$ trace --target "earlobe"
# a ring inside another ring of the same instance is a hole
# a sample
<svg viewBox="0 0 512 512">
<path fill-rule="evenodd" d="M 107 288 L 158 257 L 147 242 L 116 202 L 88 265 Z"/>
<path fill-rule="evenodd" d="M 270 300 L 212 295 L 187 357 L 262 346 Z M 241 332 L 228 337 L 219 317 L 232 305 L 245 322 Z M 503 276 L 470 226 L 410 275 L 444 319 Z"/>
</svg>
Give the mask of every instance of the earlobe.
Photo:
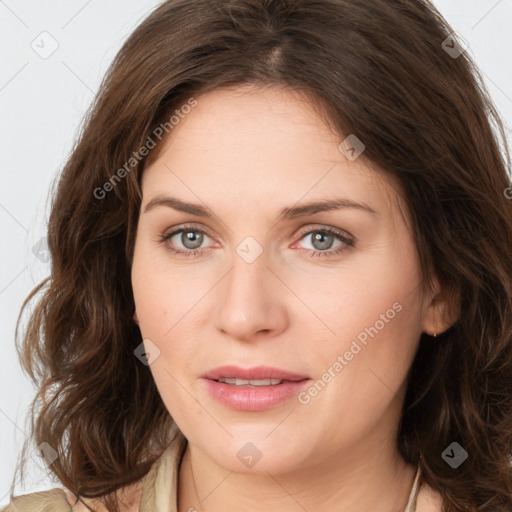
<svg viewBox="0 0 512 512">
<path fill-rule="evenodd" d="M 428 309 L 427 313 L 424 319 L 422 331 L 434 338 L 436 338 L 438 334 L 442 334 L 444 329 L 440 322 L 435 320 L 440 317 L 439 312 L 436 311 L 436 307 L 433 303 Z"/>
<path fill-rule="evenodd" d="M 136 310 L 135 310 L 133 314 L 133 319 L 136 324 L 139 325 L 139 321 Z"/>
<path fill-rule="evenodd" d="M 459 310 L 460 308 L 458 299 L 454 301 L 454 297 L 444 290 L 436 294 L 429 305 L 425 314 L 422 329 L 425 333 L 435 338 L 440 334 L 444 333 L 448 329 L 456 322 L 459 316 Z"/>
</svg>

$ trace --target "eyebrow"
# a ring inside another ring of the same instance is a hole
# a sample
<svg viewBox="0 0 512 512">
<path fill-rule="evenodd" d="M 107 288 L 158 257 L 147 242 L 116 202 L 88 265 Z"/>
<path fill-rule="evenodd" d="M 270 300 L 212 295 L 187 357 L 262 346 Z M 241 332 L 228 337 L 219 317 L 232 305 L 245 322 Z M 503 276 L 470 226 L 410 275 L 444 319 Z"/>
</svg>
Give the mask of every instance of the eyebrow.
<svg viewBox="0 0 512 512">
<path fill-rule="evenodd" d="M 281 210 L 276 221 L 287 220 L 322 212 L 349 208 L 363 211 L 378 217 L 378 212 L 366 203 L 351 200 L 344 198 L 338 198 L 307 203 L 297 206 L 287 207 Z M 215 216 L 211 209 L 202 205 L 186 202 L 173 197 L 159 195 L 150 200 L 144 208 L 144 213 L 149 211 L 158 206 L 164 206 L 199 217 L 211 218 Z"/>
</svg>

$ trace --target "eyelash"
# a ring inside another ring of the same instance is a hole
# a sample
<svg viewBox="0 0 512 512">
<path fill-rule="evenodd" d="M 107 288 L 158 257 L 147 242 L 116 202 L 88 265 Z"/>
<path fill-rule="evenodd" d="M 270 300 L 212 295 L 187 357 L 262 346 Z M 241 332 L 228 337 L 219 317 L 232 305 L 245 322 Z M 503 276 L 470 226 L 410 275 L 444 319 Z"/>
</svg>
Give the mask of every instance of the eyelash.
<svg viewBox="0 0 512 512">
<path fill-rule="evenodd" d="M 306 236 L 315 233 L 319 233 L 332 235 L 337 239 L 345 244 L 347 246 L 339 246 L 338 248 L 324 251 L 305 249 L 297 249 L 302 252 L 307 252 L 309 257 L 329 257 L 338 255 L 349 247 L 355 247 L 355 241 L 346 237 L 340 231 L 327 227 L 310 230 L 300 234 L 300 241 Z M 167 241 L 177 234 L 188 231 L 199 233 L 208 236 L 208 234 L 203 230 L 190 225 L 186 225 L 167 234 L 163 234 L 159 239 L 158 242 L 165 245 Z M 195 256 L 208 249 L 181 250 L 168 246 L 165 248 L 175 254 L 182 255 L 187 258 Z"/>
</svg>

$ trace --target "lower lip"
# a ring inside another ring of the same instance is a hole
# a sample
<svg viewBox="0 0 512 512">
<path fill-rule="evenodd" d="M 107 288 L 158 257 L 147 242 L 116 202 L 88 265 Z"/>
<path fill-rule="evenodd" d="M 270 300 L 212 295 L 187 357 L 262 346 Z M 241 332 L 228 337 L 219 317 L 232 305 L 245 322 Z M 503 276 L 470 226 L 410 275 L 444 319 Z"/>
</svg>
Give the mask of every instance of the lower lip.
<svg viewBox="0 0 512 512">
<path fill-rule="evenodd" d="M 243 386 L 235 386 L 208 379 L 203 379 L 210 394 L 218 401 L 222 404 L 233 409 L 244 411 L 260 411 L 269 409 L 285 402 L 296 396 L 310 383 L 311 379 L 306 379 L 299 381 L 286 381 L 280 384 L 272 386 L 247 387 Z"/>
</svg>

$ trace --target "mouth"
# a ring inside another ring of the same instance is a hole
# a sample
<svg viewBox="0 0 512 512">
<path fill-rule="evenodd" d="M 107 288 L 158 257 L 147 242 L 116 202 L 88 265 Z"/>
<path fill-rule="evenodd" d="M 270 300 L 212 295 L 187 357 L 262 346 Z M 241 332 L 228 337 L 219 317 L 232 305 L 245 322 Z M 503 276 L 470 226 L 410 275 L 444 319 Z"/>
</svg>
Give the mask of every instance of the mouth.
<svg viewBox="0 0 512 512">
<path fill-rule="evenodd" d="M 305 388 L 312 381 L 310 377 L 275 368 L 262 366 L 246 369 L 231 366 L 217 368 L 203 375 L 202 379 L 210 396 L 226 407 L 240 411 L 262 411 L 287 402 Z"/>
</svg>

